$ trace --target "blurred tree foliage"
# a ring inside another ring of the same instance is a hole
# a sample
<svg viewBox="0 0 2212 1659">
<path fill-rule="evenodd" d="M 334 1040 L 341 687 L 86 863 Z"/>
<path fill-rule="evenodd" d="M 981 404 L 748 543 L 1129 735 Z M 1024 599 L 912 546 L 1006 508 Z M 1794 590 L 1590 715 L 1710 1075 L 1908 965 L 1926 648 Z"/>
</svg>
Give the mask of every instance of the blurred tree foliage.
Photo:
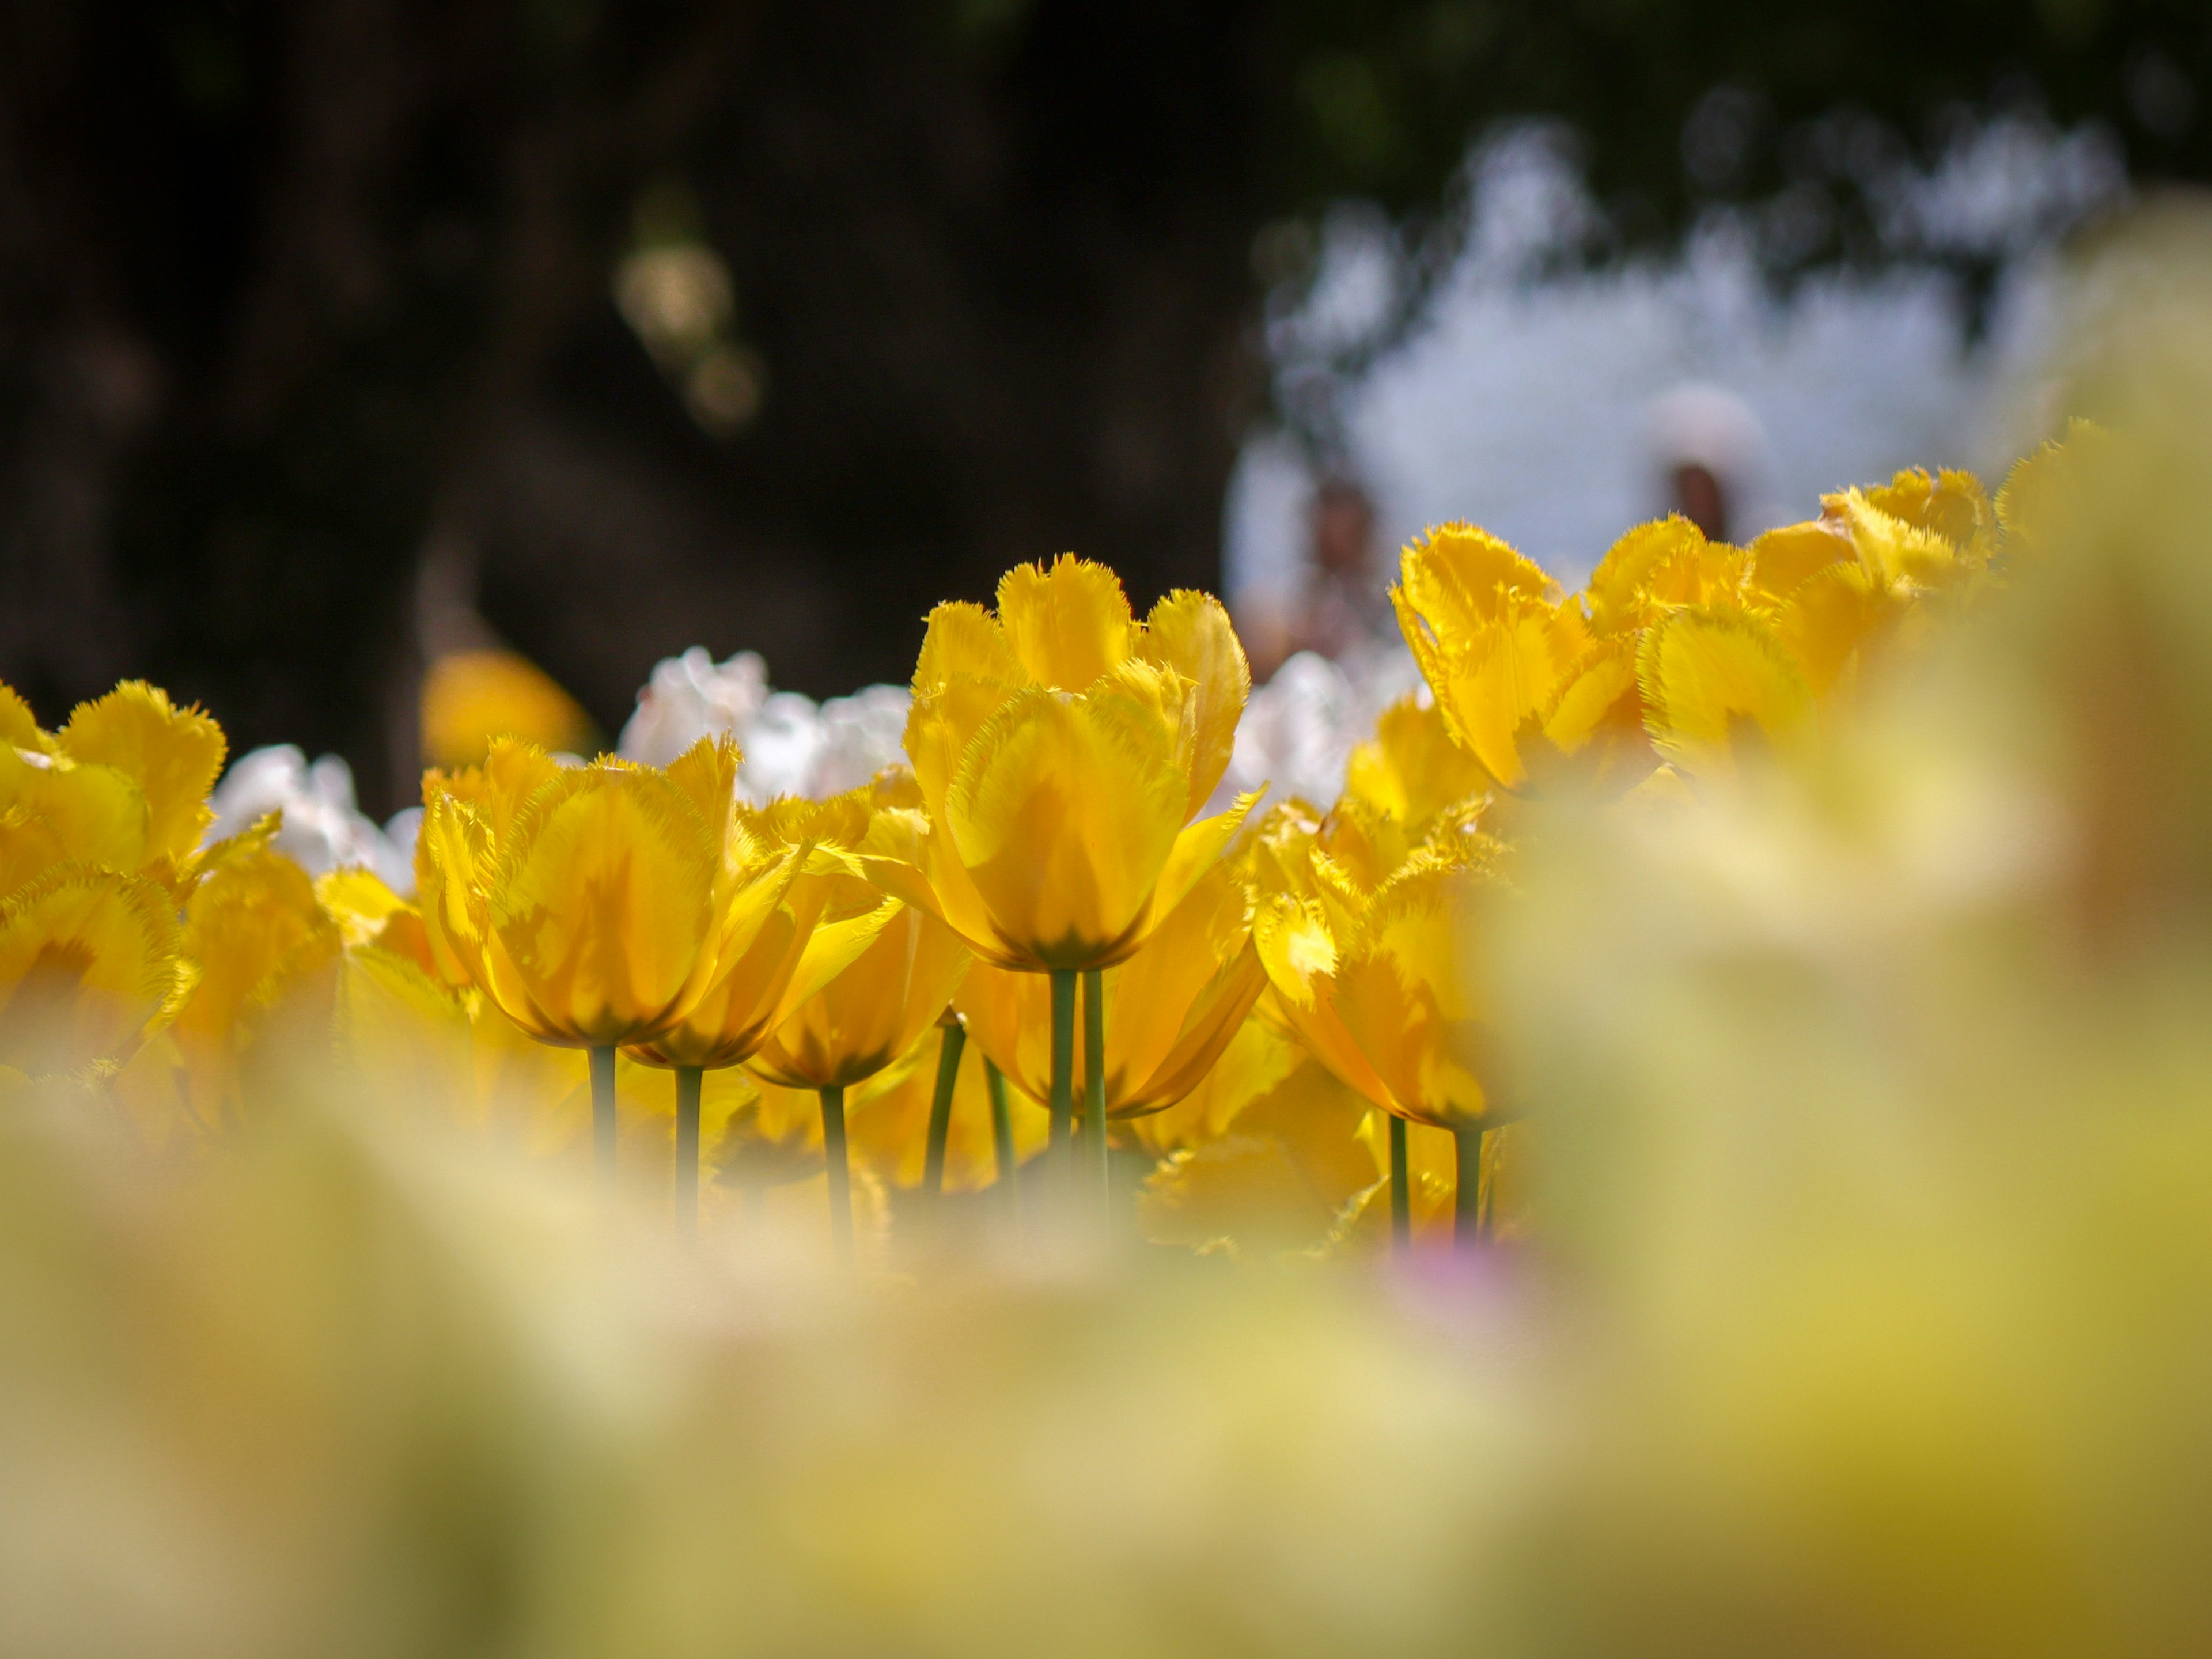
<svg viewBox="0 0 2212 1659">
<path fill-rule="evenodd" d="M 413 768 L 413 689 L 424 653 L 496 629 L 570 684 L 611 732 L 653 657 L 691 643 L 763 648 L 780 681 L 825 693 L 905 672 L 932 599 L 982 593 L 1005 564 L 1071 545 L 1116 562 L 1139 595 L 1214 579 L 1221 489 L 1240 432 L 1264 407 L 1250 331 L 1280 228 L 1348 193 L 1416 216 L 1436 210 L 1472 136 L 1514 116 L 1561 117 L 1585 135 L 1592 178 L 1629 238 L 1665 237 L 1703 202 L 1850 173 L 1852 146 L 1934 146 L 1955 112 L 2021 100 L 2110 124 L 2141 175 L 2201 178 L 2212 167 L 2212 13 L 2167 0 L 0 0 L 0 671 L 52 716 L 123 672 L 146 673 L 210 703 L 245 743 L 288 738 L 349 755 L 375 806 L 401 802 Z M 1848 213 L 1813 258 L 1850 253 Z"/>
</svg>

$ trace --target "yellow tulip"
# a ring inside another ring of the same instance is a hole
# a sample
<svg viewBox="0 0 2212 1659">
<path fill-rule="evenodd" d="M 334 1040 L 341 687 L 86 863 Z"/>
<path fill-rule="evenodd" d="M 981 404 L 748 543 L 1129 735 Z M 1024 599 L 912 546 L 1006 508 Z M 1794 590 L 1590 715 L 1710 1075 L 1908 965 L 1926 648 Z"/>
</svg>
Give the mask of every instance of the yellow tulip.
<svg viewBox="0 0 2212 1659">
<path fill-rule="evenodd" d="M 748 1060 L 788 1015 L 854 962 L 887 925 L 896 907 L 854 877 L 850 849 L 862 839 L 869 818 L 866 790 L 819 803 L 785 799 L 759 810 L 739 805 L 732 811 L 732 864 L 744 873 L 727 895 L 719 926 L 719 957 L 704 987 L 673 1024 L 628 1048 L 632 1057 L 646 1064 L 672 1068 L 716 1069 Z"/>
<path fill-rule="evenodd" d="M 43 732 L 15 693 L 0 686 L 0 896 L 14 892 L 46 871 L 67 862 L 153 878 L 181 899 L 199 862 L 199 842 L 212 817 L 205 799 L 221 768 L 226 745 L 220 727 L 196 708 L 179 709 L 159 689 L 128 681 L 102 697 L 79 706 L 60 732 Z"/>
<path fill-rule="evenodd" d="M 1103 974 L 1104 1098 L 1109 1116 L 1123 1119 L 1162 1110 L 1196 1088 L 1241 1027 L 1267 982 L 1251 939 L 1249 898 L 1234 867 L 1222 863 L 1206 873 L 1135 956 Z M 1042 1099 L 1051 1085 L 1048 988 L 1043 977 L 977 963 L 954 999 L 978 1047 L 1023 1091 Z M 1088 1037 L 1079 1036 L 1078 1056 L 1088 1070 Z"/>
<path fill-rule="evenodd" d="M 1441 709 L 1432 703 L 1425 708 L 1410 694 L 1385 708 L 1378 719 L 1375 737 L 1355 746 L 1349 758 L 1345 788 L 1346 797 L 1397 823 L 1414 839 L 1425 836 L 1442 816 L 1460 811 L 1470 816 L 1489 802 L 1492 783 L 1488 772 L 1473 755 L 1454 740 Z"/>
<path fill-rule="evenodd" d="M 149 878 L 64 864 L 50 870 L 0 905 L 0 1063 L 32 1077 L 73 1072 L 94 1063 L 127 1061 L 179 989 L 179 931 L 168 892 Z"/>
<path fill-rule="evenodd" d="M 196 976 L 169 1030 L 183 1064 L 184 1105 L 204 1130 L 216 1130 L 258 1106 L 264 1073 L 287 1060 L 312 1066 L 326 1051 L 335 971 L 343 945 L 337 926 L 317 901 L 312 881 L 297 865 L 267 844 L 272 823 L 228 845 L 200 879 L 185 907 L 181 950 Z"/>
<path fill-rule="evenodd" d="M 1367 1105 L 1324 1068 L 1285 1044 L 1286 1070 L 1266 1069 L 1267 1080 L 1215 1133 L 1175 1148 L 1147 1179 L 1137 1206 L 1139 1226 L 1148 1241 L 1246 1258 L 1322 1249 L 1345 1212 L 1376 1183 L 1372 1159 L 1358 1137 Z"/>
<path fill-rule="evenodd" d="M 1318 848 L 1309 855 L 1316 888 L 1309 896 L 1288 888 L 1264 895 L 1255 919 L 1254 934 L 1278 1009 L 1304 1047 L 1347 1086 L 1393 1118 L 1394 1170 L 1404 1167 L 1404 1120 L 1449 1129 L 1459 1137 L 1462 1158 L 1479 1155 L 1482 1136 L 1511 1115 L 1487 1074 L 1492 1047 L 1486 1000 L 1468 945 L 1482 903 L 1495 888 L 1495 842 L 1455 831 L 1426 844 L 1370 891 Z M 1398 1235 L 1408 1237 L 1405 1182 L 1393 1182 Z M 1475 1192 L 1470 1183 L 1459 1200 L 1471 1238 Z"/>
<path fill-rule="evenodd" d="M 969 965 L 970 953 L 949 927 L 932 914 L 895 899 L 886 901 L 855 878 L 838 877 L 846 913 L 867 915 L 873 933 L 835 975 L 793 1005 L 748 1060 L 751 1071 L 771 1081 L 794 1088 L 849 1087 L 881 1071 L 909 1052 L 938 1022 Z M 924 831 L 910 812 L 877 813 L 860 846 L 863 854 L 896 854 Z"/>
<path fill-rule="evenodd" d="M 1501 789 L 1537 796 L 1565 789 L 1618 793 L 1638 781 L 1654 764 L 1641 726 L 1632 637 L 1595 631 L 1578 599 L 1564 594 L 1543 571 L 1494 536 L 1469 526 L 1455 523 L 1433 529 L 1403 550 L 1401 583 L 1391 591 L 1401 627 L 1451 733 Z"/>
<path fill-rule="evenodd" d="M 714 787 L 728 775 L 721 751 L 703 744 L 677 764 L 702 779 L 614 763 L 549 769 L 518 803 L 495 791 L 475 813 L 453 793 L 441 794 L 426 814 L 425 834 L 447 916 L 459 896 L 467 919 L 447 936 L 461 945 L 477 982 L 507 1017 L 540 1041 L 563 1046 L 604 1048 L 659 1036 L 679 1022 L 700 999 L 717 966 L 718 890 L 723 877 L 726 817 Z M 504 817 L 503 831 L 473 845 L 467 834 L 496 827 Z"/>
<path fill-rule="evenodd" d="M 1193 823 L 1224 772 L 1249 684 L 1249 669 L 1224 609 L 1210 596 L 1181 592 L 1164 598 L 1139 625 L 1115 576 L 1102 566 L 1066 557 L 1010 571 L 999 586 L 996 616 L 974 604 L 941 604 L 932 613 L 914 681 L 915 702 L 905 740 L 931 820 L 911 863 L 876 858 L 870 871 L 888 890 L 938 915 L 986 962 L 1020 970 L 1100 969 L 1130 957 L 1230 843 L 1247 805 Z"/>
</svg>

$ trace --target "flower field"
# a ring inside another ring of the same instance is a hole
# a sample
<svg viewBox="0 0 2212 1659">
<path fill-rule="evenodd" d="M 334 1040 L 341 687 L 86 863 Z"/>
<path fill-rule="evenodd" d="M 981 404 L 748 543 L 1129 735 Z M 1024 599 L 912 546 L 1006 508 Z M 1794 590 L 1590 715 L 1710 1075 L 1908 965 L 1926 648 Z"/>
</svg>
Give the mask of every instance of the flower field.
<svg viewBox="0 0 2212 1659">
<path fill-rule="evenodd" d="M 1223 793 L 1251 678 L 1225 610 L 1182 592 L 1138 618 L 1112 571 L 1070 556 L 1008 571 L 992 603 L 938 605 L 915 663 L 901 763 L 842 793 L 753 798 L 738 743 L 702 736 L 657 764 L 494 739 L 480 763 L 426 774 L 411 895 L 359 864 L 313 872 L 280 847 L 280 814 L 210 836 L 226 744 L 216 717 L 132 682 L 43 730 L 21 698 L 0 697 L 0 1646 L 18 1653 L 1620 1653 L 2194 1651 L 2212 1629 L 2196 1560 L 2209 1541 L 2212 831 L 2212 544 L 2192 510 L 2197 405 L 2141 366 L 1995 488 L 1949 470 L 1841 489 L 1741 548 L 1674 519 L 1629 528 L 1577 592 L 1474 526 L 1439 525 L 1405 548 L 1393 603 L 1424 685 L 1382 712 L 1333 800 Z"/>
</svg>

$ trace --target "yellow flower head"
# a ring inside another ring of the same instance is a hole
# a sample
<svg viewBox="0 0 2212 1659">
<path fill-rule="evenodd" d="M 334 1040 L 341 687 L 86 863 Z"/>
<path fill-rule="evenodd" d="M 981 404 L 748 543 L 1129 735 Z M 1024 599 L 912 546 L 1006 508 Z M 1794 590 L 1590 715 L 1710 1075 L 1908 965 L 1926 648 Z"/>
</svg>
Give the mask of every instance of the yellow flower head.
<svg viewBox="0 0 2212 1659">
<path fill-rule="evenodd" d="M 1200 1083 L 1239 1030 L 1267 983 L 1251 939 L 1248 894 L 1233 866 L 1218 862 L 1206 872 L 1135 955 L 1103 973 L 1105 1096 L 1109 1115 L 1125 1118 L 1157 1111 L 1180 1101 Z M 1049 984 L 1042 975 L 977 963 L 954 998 L 975 1042 L 1012 1081 L 1034 1098 L 1046 1098 L 1051 1087 Z M 1075 1076 L 1088 1075 L 1082 1032 L 1078 1030 Z"/>
<path fill-rule="evenodd" d="M 1401 583 L 1391 592 L 1402 630 L 1451 733 L 1500 787 L 1518 793 L 1543 794 L 1562 787 L 1614 790 L 1632 785 L 1653 764 L 1639 725 L 1632 639 L 1595 632 L 1578 600 L 1565 596 L 1542 570 L 1497 538 L 1470 526 L 1455 523 L 1433 529 L 1403 550 Z"/>
<path fill-rule="evenodd" d="M 773 882 L 789 860 L 789 850 L 739 836 L 732 825 L 735 749 L 703 739 L 665 772 L 611 761 L 564 769 L 529 744 L 495 743 L 482 772 L 426 781 L 427 808 L 417 861 L 424 921 L 440 968 L 477 984 L 506 1016 L 542 1041 L 579 1048 L 641 1041 L 670 1030 L 701 1000 L 729 942 L 732 911 L 761 881 Z"/>
<path fill-rule="evenodd" d="M 307 1042 L 300 1057 L 313 1054 L 327 1024 L 342 944 L 338 928 L 317 900 L 313 884 L 298 865 L 267 844 L 270 825 L 223 843 L 186 905 L 181 949 L 194 976 L 169 1030 L 184 1064 L 186 1104 L 201 1126 L 214 1130 L 253 1108 L 258 1058 L 276 1051 L 268 1040 L 290 1035 Z"/>
<path fill-rule="evenodd" d="M 127 1060 L 177 991 L 179 975 L 178 925 L 167 891 L 148 878 L 64 864 L 51 869 L 0 906 L 0 1064 L 33 1077 L 76 1071 L 93 1062 Z"/>
<path fill-rule="evenodd" d="M 1127 958 L 1228 845 L 1247 805 L 1193 823 L 1225 770 L 1250 681 L 1245 658 L 1219 602 L 1194 592 L 1170 594 L 1139 625 L 1118 580 L 1106 568 L 1065 556 L 1052 564 L 1018 567 L 1000 583 L 996 615 L 974 604 L 942 604 L 933 611 L 917 666 L 906 744 L 931 821 L 912 866 L 874 859 L 870 870 L 887 890 L 939 915 L 987 962 L 1026 969 L 1097 968 Z"/>
<path fill-rule="evenodd" d="M 149 876 L 181 899 L 198 866 L 199 842 L 212 816 L 205 803 L 226 752 L 222 730 L 196 708 L 179 709 L 161 690 L 140 682 L 126 682 L 102 697 L 79 706 L 59 733 L 44 733 L 15 692 L 0 686 L 0 896 L 16 891 L 43 872 L 68 862 Z"/>
<path fill-rule="evenodd" d="M 1456 837 L 1425 846 L 1366 896 L 1346 885 L 1333 894 L 1304 899 L 1285 891 L 1264 897 L 1255 920 L 1255 939 L 1279 1008 L 1308 1051 L 1370 1103 L 1414 1121 L 1450 1128 L 1496 1121 L 1503 1114 L 1483 1075 L 1491 1043 L 1471 946 L 1481 900 L 1495 885 L 1495 846 L 1479 837 Z"/>
<path fill-rule="evenodd" d="M 1492 785 L 1489 775 L 1478 761 L 1453 740 L 1441 709 L 1432 704 L 1425 708 L 1410 694 L 1382 711 L 1374 738 L 1356 746 L 1348 761 L 1346 796 L 1390 817 L 1418 839 L 1444 814 L 1464 811 L 1470 816 L 1484 803 Z"/>
<path fill-rule="evenodd" d="M 884 900 L 855 877 L 840 876 L 830 905 L 834 920 L 816 936 L 827 942 L 842 928 L 860 948 L 852 955 L 845 939 L 813 948 L 817 963 L 847 958 L 825 982 L 819 982 L 814 963 L 794 979 L 797 997 L 749 1062 L 755 1073 L 789 1087 L 848 1087 L 884 1069 L 907 1054 L 937 1024 L 969 964 L 971 954 L 948 927 L 930 913 L 895 899 Z M 927 826 L 910 809 L 876 812 L 860 847 L 863 853 L 910 858 L 912 844 Z"/>
<path fill-rule="evenodd" d="M 631 1057 L 653 1066 L 720 1068 L 747 1060 L 793 1011 L 852 964 L 887 925 L 896 908 L 857 877 L 853 852 L 864 837 L 871 817 L 869 792 L 863 788 L 823 802 L 785 798 L 758 810 L 740 805 L 732 808 L 710 975 L 672 1024 L 628 1048 Z"/>
<path fill-rule="evenodd" d="M 421 690 L 421 742 L 423 757 L 440 768 L 481 763 L 494 739 L 503 737 L 520 738 L 550 750 L 588 752 L 594 740 L 592 721 L 574 699 L 545 672 L 521 654 L 506 649 L 477 649 L 447 654 L 430 664 Z"/>
</svg>

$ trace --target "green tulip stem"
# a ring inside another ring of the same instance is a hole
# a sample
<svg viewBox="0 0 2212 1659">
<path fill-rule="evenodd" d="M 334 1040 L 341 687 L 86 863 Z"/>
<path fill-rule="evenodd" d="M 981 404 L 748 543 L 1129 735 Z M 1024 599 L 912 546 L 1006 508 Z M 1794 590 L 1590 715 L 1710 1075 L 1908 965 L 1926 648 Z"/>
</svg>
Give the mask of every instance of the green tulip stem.
<svg viewBox="0 0 2212 1659">
<path fill-rule="evenodd" d="M 942 1194 L 951 1114 L 959 1066 L 966 1039 L 964 1027 L 957 1022 L 943 1027 L 936 1078 L 927 1135 L 923 1189 L 933 1198 Z"/>
<path fill-rule="evenodd" d="M 828 1086 L 819 1090 L 822 1114 L 834 1256 L 839 1267 L 849 1267 L 853 1259 L 853 1220 L 844 1106 L 844 1089 L 841 1086 Z"/>
<path fill-rule="evenodd" d="M 1407 1140 L 1407 1127 L 1406 1120 L 1392 1113 L 1388 1118 L 1389 1143 L 1391 1233 L 1394 1251 L 1403 1254 L 1411 1249 L 1411 1212 Z"/>
<path fill-rule="evenodd" d="M 680 1241 L 687 1245 L 696 1242 L 698 1230 L 699 1160 L 703 1071 L 699 1067 L 680 1066 L 675 1070 L 676 1097 L 676 1161 L 674 1207 L 676 1232 Z"/>
<path fill-rule="evenodd" d="M 1482 1236 L 1480 1207 L 1482 1150 L 1486 1131 L 1479 1127 L 1453 1131 L 1455 1146 L 1456 1174 L 1454 1207 L 1455 1244 L 1461 1249 L 1471 1248 Z"/>
<path fill-rule="evenodd" d="M 1018 1171 L 1006 1083 L 1003 1073 L 986 1057 L 986 1079 L 990 1104 L 996 1182 L 1006 1186 L 1010 1197 L 1017 1193 Z"/>
<path fill-rule="evenodd" d="M 1103 1213 L 1110 1215 L 1110 1165 L 1106 1115 L 1103 1020 L 1103 970 L 1092 968 L 1083 973 L 1084 1031 L 1085 1068 L 1085 1133 L 1089 1139 Z"/>
<path fill-rule="evenodd" d="M 1049 1144 L 1055 1154 L 1065 1154 L 1073 1170 L 1072 1120 L 1072 1078 L 1073 1060 L 1075 1004 L 1078 975 L 1075 970 L 1055 969 L 1050 972 L 1051 1003 L 1051 1057 Z"/>
<path fill-rule="evenodd" d="M 588 1050 L 596 1164 L 599 1183 L 603 1191 L 613 1190 L 617 1171 L 617 1119 L 616 1083 L 616 1048 L 611 1046 L 594 1046 Z"/>
</svg>

